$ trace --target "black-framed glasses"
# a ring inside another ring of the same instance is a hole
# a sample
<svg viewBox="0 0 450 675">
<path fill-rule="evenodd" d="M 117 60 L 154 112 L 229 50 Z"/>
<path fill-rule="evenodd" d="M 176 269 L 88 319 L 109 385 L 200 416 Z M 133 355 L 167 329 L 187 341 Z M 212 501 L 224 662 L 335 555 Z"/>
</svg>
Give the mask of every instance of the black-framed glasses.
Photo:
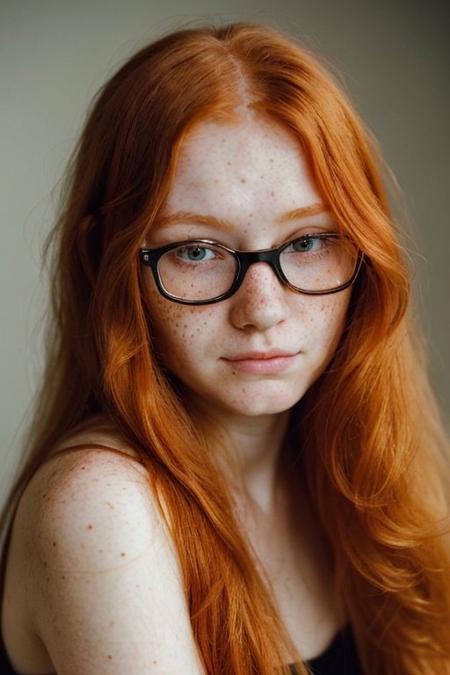
<svg viewBox="0 0 450 675">
<path fill-rule="evenodd" d="M 300 293 L 315 295 L 335 293 L 344 290 L 354 282 L 361 267 L 364 255 L 348 235 L 335 232 L 322 232 L 302 235 L 275 248 L 250 251 L 236 250 L 210 239 L 194 239 L 175 242 L 156 248 L 140 248 L 140 259 L 143 264 L 150 267 L 159 292 L 168 299 L 178 303 L 193 305 L 210 304 L 226 299 L 238 290 L 250 265 L 259 262 L 269 263 L 281 283 Z"/>
</svg>

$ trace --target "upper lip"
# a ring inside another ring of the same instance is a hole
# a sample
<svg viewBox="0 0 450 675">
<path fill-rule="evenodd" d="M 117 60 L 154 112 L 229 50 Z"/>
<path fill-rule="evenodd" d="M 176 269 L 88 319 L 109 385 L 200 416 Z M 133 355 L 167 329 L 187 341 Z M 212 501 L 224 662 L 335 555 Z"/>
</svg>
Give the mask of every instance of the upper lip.
<svg viewBox="0 0 450 675">
<path fill-rule="evenodd" d="M 277 349 L 273 349 L 268 351 L 253 351 L 247 352 L 230 357 L 226 357 L 226 360 L 234 361 L 241 360 L 249 360 L 253 359 L 257 360 L 268 359 L 278 357 L 283 357 L 292 356 L 299 352 L 288 351 Z"/>
</svg>

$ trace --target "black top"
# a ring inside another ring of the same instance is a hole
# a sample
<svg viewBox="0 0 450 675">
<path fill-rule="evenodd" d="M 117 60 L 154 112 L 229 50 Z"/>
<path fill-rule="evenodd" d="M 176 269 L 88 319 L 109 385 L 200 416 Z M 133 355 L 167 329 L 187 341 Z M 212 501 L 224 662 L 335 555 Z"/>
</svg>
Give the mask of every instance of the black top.
<svg viewBox="0 0 450 675">
<path fill-rule="evenodd" d="M 350 623 L 345 628 L 338 632 L 329 647 L 320 655 L 306 662 L 313 675 L 363 675 L 357 654 Z M 11 666 L 4 647 L 3 641 L 0 633 L 0 673 L 3 675 L 18 675 Z M 297 675 L 295 664 L 289 664 L 291 675 Z"/>
<path fill-rule="evenodd" d="M 0 633 L 0 672 L 3 675 L 16 675 L 16 671 L 14 671 L 10 663 L 4 647 L 3 640 Z"/>
<path fill-rule="evenodd" d="M 338 632 L 328 648 L 315 658 L 305 661 L 310 670 L 312 675 L 363 675 L 362 667 L 357 652 L 352 629 L 350 624 L 348 624 Z M 289 666 L 291 675 L 297 675 L 296 665 L 292 662 Z"/>
<path fill-rule="evenodd" d="M 344 628 L 338 631 L 330 645 L 317 657 L 305 662 L 311 671 L 311 675 L 364 675 L 358 657 L 352 629 L 349 623 Z M 3 594 L 6 571 L 6 561 L 12 530 L 13 517 L 11 518 L 0 553 L 0 608 L 3 598 Z M 5 650 L 2 635 L 0 629 L 0 675 L 18 675 L 11 665 Z M 297 675 L 296 665 L 293 663 L 288 665 L 292 675 Z"/>
</svg>

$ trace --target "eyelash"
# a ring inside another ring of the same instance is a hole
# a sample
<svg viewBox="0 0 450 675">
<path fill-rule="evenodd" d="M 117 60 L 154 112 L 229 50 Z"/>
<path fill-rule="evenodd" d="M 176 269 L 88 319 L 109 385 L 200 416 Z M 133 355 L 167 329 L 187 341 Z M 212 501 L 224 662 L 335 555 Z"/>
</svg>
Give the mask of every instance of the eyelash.
<svg viewBox="0 0 450 675">
<path fill-rule="evenodd" d="M 285 243 L 290 242 L 290 246 L 286 247 L 285 252 L 297 242 L 308 242 L 312 241 L 319 242 L 319 251 L 303 251 L 305 257 L 310 254 L 316 258 L 321 257 L 326 254 L 327 245 L 331 242 L 325 238 L 317 238 L 312 234 L 307 235 L 303 235 L 289 239 Z M 192 244 L 186 243 L 173 251 L 179 251 L 177 256 L 180 263 L 183 259 L 179 253 L 188 251 L 189 249 L 196 248 L 212 251 L 211 245 L 213 245 L 212 240 L 210 246 L 205 242 L 202 246 L 201 241 L 193 239 Z"/>
</svg>

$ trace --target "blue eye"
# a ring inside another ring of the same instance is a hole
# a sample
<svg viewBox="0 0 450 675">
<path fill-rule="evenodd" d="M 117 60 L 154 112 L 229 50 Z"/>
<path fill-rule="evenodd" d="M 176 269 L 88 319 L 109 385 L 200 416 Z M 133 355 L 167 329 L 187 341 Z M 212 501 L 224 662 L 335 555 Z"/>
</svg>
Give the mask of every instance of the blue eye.
<svg viewBox="0 0 450 675">
<path fill-rule="evenodd" d="M 301 237 L 291 242 L 289 246 L 283 252 L 303 252 L 307 253 L 312 252 L 320 250 L 322 242 L 321 238 L 315 237 Z M 316 249 L 313 248 L 314 241 L 316 244 Z"/>
<path fill-rule="evenodd" d="M 184 246 L 176 249 L 176 256 L 184 260 L 188 260 L 189 262 L 193 262 L 207 260 L 211 260 L 214 256 L 214 252 L 210 249 L 203 246 L 194 245 L 192 246 Z M 206 257 L 208 253 L 213 254 L 209 257 Z M 184 255 L 187 254 L 187 257 Z"/>
</svg>

